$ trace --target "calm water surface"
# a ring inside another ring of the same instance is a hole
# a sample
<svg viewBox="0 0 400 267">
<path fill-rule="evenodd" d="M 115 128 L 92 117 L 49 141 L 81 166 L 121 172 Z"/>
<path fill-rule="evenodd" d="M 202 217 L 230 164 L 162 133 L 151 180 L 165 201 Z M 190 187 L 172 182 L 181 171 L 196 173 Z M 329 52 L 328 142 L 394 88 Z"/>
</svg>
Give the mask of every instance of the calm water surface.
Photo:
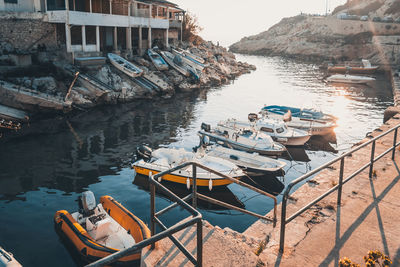
<svg viewBox="0 0 400 267">
<path fill-rule="evenodd" d="M 147 223 L 149 222 L 149 195 L 146 177 L 136 176 L 128 166 L 135 148 L 144 142 L 155 148 L 161 145 L 190 148 L 198 144 L 197 132 L 202 121 L 212 124 L 230 117 L 246 119 L 249 112 L 258 112 L 264 104 L 277 104 L 302 107 L 315 107 L 339 117 L 339 125 L 336 129 L 336 144 L 331 144 L 326 141 L 314 140 L 307 150 L 299 149 L 291 151 L 294 160 L 287 160 L 286 175 L 283 180 L 273 177 L 254 178 L 250 183 L 270 191 L 282 191 L 281 180 L 285 185 L 300 175 L 316 167 L 349 149 L 351 145 L 364 137 L 366 133 L 378 127 L 382 122 L 383 112 L 393 101 L 390 86 L 380 77 L 374 87 L 342 87 L 328 86 L 322 81 L 324 74 L 315 65 L 299 63 L 284 59 L 237 55 L 238 59 L 256 65 L 257 71 L 242 76 L 231 84 L 222 87 L 180 95 L 168 100 L 144 101 L 117 106 L 99 108 L 68 119 L 57 119 L 37 123 L 29 128 L 30 135 L 0 144 L 0 245 L 11 251 L 24 266 L 73 266 L 77 263 L 54 230 L 53 219 L 55 211 L 65 209 L 71 212 L 77 210 L 77 197 L 83 191 L 92 190 L 98 198 L 103 195 L 111 195 Z M 235 185 L 222 189 L 214 189 L 209 195 L 255 212 L 265 213 L 272 208 L 272 200 Z M 205 219 L 223 228 L 228 227 L 242 232 L 254 222 L 254 218 L 237 212 L 202 203 L 201 211 Z M 178 208 L 161 218 L 168 225 L 172 225 L 189 214 Z M 160 194 L 156 201 L 158 210 L 168 205 L 170 201 Z M 183 196 L 188 193 L 184 186 L 169 185 L 176 193 Z"/>
</svg>

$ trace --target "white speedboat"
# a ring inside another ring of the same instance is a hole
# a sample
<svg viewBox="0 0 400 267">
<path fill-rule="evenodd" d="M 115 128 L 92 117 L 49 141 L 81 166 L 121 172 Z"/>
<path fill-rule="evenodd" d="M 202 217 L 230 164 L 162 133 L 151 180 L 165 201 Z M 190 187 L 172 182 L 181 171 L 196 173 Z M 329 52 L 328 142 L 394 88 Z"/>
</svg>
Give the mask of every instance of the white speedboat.
<svg viewBox="0 0 400 267">
<path fill-rule="evenodd" d="M 223 146 L 202 144 L 197 150 L 197 153 L 206 153 L 211 156 L 218 157 L 229 161 L 235 164 L 245 170 L 246 172 L 251 173 L 272 174 L 280 176 L 284 176 L 284 171 L 283 169 L 286 165 L 286 163 L 278 160 L 263 156 L 262 156 L 257 153 L 250 153 L 233 149 L 222 147 Z"/>
<path fill-rule="evenodd" d="M 344 74 L 334 74 L 336 75 L 332 75 L 327 78 L 327 81 L 333 83 L 341 83 L 360 84 L 367 84 L 371 82 L 375 81 L 375 78 L 366 76 L 350 75 Z"/>
<path fill-rule="evenodd" d="M 138 160 L 131 165 L 137 173 L 148 176 L 151 172 L 153 175 L 160 172 L 168 170 L 189 161 L 194 161 L 216 171 L 228 176 L 239 179 L 244 175 L 244 171 L 234 164 L 226 160 L 205 154 L 201 155 L 196 153 L 187 151 L 182 148 L 178 149 L 174 148 L 160 148 L 153 151 L 149 148 L 145 146 L 137 147 L 136 155 Z M 207 186 L 211 189 L 214 186 L 221 186 L 229 184 L 233 182 L 231 181 L 198 167 L 196 168 L 197 186 Z M 175 171 L 162 177 L 162 180 L 183 184 L 187 184 L 188 189 L 193 182 L 192 166 L 187 166 L 186 168 Z"/>
<path fill-rule="evenodd" d="M 266 134 L 272 137 L 273 140 L 282 144 L 286 146 L 302 146 L 309 140 L 311 136 L 305 131 L 299 129 L 287 127 L 286 122 L 282 121 L 265 117 L 261 118 L 258 118 L 257 114 L 251 113 L 248 117 L 249 121 L 241 121 L 234 119 L 229 119 L 221 123 L 230 127 L 239 128 L 252 128 L 258 131 L 264 132 Z"/>
<path fill-rule="evenodd" d="M 22 267 L 22 266 L 14 257 L 12 253 L 8 252 L 5 250 L 0 246 L 0 266 L 9 267 Z"/>
<path fill-rule="evenodd" d="M 182 66 L 179 65 L 174 62 L 174 58 L 175 56 L 171 53 L 167 51 L 160 51 L 161 56 L 163 57 L 168 64 L 183 75 L 188 77 L 190 74 L 188 70 Z"/>
<path fill-rule="evenodd" d="M 270 136 L 258 131 L 254 131 L 248 128 L 241 128 L 241 129 L 225 126 L 227 125 L 219 124 L 212 130 L 209 124 L 202 123 L 199 133 L 201 137 L 208 136 L 210 140 L 215 142 L 226 147 L 232 148 L 249 152 L 256 152 L 263 155 L 274 156 L 278 156 L 285 152 L 286 150 L 285 146 L 276 142 L 274 142 Z"/>
<path fill-rule="evenodd" d="M 117 55 L 112 53 L 108 53 L 107 55 L 110 61 L 116 68 L 120 70 L 126 74 L 131 77 L 137 77 L 143 74 L 143 70 L 138 67 L 132 63 L 125 59 Z"/>
</svg>

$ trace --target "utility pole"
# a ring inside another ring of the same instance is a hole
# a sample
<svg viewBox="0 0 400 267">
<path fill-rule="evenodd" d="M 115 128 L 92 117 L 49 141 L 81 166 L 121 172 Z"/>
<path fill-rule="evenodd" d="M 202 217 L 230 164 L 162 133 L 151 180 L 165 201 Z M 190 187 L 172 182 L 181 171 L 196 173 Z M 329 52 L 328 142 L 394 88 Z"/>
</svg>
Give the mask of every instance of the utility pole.
<svg viewBox="0 0 400 267">
<path fill-rule="evenodd" d="M 326 18 L 328 15 L 328 0 L 326 0 Z"/>
</svg>

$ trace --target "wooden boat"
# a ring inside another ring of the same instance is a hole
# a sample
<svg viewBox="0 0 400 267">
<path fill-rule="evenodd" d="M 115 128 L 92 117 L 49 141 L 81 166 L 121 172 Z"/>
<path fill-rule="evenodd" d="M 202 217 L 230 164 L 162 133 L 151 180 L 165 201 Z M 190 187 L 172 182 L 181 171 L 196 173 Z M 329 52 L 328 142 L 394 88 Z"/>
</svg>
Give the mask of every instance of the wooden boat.
<svg viewBox="0 0 400 267">
<path fill-rule="evenodd" d="M 263 155 L 274 156 L 278 156 L 287 150 L 284 145 L 274 142 L 270 136 L 264 133 L 255 131 L 251 129 L 247 128 L 241 128 L 241 129 L 225 126 L 227 125 L 219 124 L 212 130 L 209 124 L 202 123 L 201 128 L 202 129 L 198 132 L 202 139 L 207 135 L 211 141 L 215 142 L 223 146 L 239 150 L 250 152 L 255 152 Z"/>
<path fill-rule="evenodd" d="M 261 110 L 262 112 L 266 112 L 269 114 L 273 114 L 284 115 L 289 111 L 291 112 L 291 116 L 293 117 L 297 117 L 306 119 L 310 119 L 328 121 L 336 121 L 338 117 L 332 116 L 334 115 L 327 114 L 317 110 L 309 108 L 300 108 L 285 106 L 274 105 L 270 105 L 268 106 L 264 106 Z"/>
<path fill-rule="evenodd" d="M 199 71 L 201 71 L 204 69 L 205 65 L 197 61 L 191 57 L 187 56 L 188 55 L 184 52 L 180 52 L 174 49 L 172 49 L 172 52 L 174 55 L 182 57 L 183 62 Z"/>
<path fill-rule="evenodd" d="M 287 164 L 284 162 L 267 157 L 259 155 L 258 153 L 249 153 L 216 145 L 207 145 L 207 143 L 203 143 L 197 150 L 197 153 L 206 153 L 211 156 L 221 158 L 229 161 L 233 163 L 241 168 L 245 171 L 249 173 L 264 174 L 271 174 L 281 176 L 285 175 L 283 169 Z"/>
<path fill-rule="evenodd" d="M 77 212 L 71 214 L 65 210 L 57 211 L 54 217 L 56 228 L 61 231 L 86 262 L 92 262 L 124 249 L 132 246 L 151 236 L 150 231 L 144 222 L 143 222 L 110 196 L 104 196 L 100 198 L 100 202 L 97 206 L 94 194 L 90 191 L 86 191 L 81 196 L 80 201 L 81 209 Z M 134 254 L 121 258 L 117 263 L 134 265 L 140 264 L 141 253 L 140 251 Z"/>
<path fill-rule="evenodd" d="M 359 74 L 371 74 L 375 73 L 378 68 L 378 66 L 372 66 L 369 60 L 363 59 L 362 60 L 362 65 L 357 66 L 347 65 L 337 65 L 329 66 L 328 64 L 328 72 L 339 73 Z"/>
<path fill-rule="evenodd" d="M 202 155 L 187 151 L 182 148 L 178 149 L 174 148 L 160 148 L 153 151 L 149 148 L 145 146 L 137 147 L 136 155 L 138 160 L 132 164 L 132 166 L 138 174 L 146 175 L 148 176 L 151 172 L 153 175 L 160 172 L 165 171 L 189 161 L 194 161 L 221 173 L 237 179 L 245 175 L 239 167 L 232 163 L 223 159 L 206 155 Z M 215 186 L 224 186 L 232 183 L 231 181 L 200 168 L 196 168 L 197 185 L 203 187 L 207 186 L 211 189 Z M 179 170 L 163 176 L 162 179 L 168 181 L 182 184 L 186 184 L 189 189 L 193 181 L 192 166 L 189 166 L 184 169 Z"/>
<path fill-rule="evenodd" d="M 168 70 L 168 65 L 164 59 L 157 53 L 153 50 L 152 49 L 148 49 L 147 52 L 148 55 L 151 60 L 157 69 L 161 71 L 164 70 Z"/>
<path fill-rule="evenodd" d="M 169 65 L 179 72 L 183 75 L 188 77 L 190 74 L 188 70 L 182 66 L 179 65 L 174 62 L 174 55 L 167 51 L 161 51 L 160 53 L 161 55 Z"/>
<path fill-rule="evenodd" d="M 367 84 L 376 80 L 372 77 L 362 76 L 353 75 L 341 74 L 334 74 L 336 75 L 332 75 L 327 78 L 327 81 L 333 83 L 337 83 L 356 84 Z"/>
<path fill-rule="evenodd" d="M 24 111 L 0 104 L 0 119 L 2 118 L 6 120 L 18 121 L 25 122 L 29 121 L 29 114 Z"/>
<path fill-rule="evenodd" d="M 0 266 L 9 267 L 22 267 L 22 266 L 14 257 L 12 253 L 8 252 L 0 246 Z"/>
<path fill-rule="evenodd" d="M 143 74 L 143 70 L 138 67 L 132 63 L 125 59 L 117 55 L 112 53 L 108 53 L 107 55 L 111 63 L 118 69 L 126 74 L 131 77 L 137 77 Z"/>
<path fill-rule="evenodd" d="M 249 116 L 249 121 L 241 121 L 234 119 L 229 119 L 219 123 L 226 125 L 230 127 L 239 128 L 252 128 L 256 131 L 260 131 L 272 137 L 273 140 L 286 146 L 302 146 L 309 140 L 311 136 L 305 131 L 294 128 L 287 127 L 284 121 L 280 121 L 275 119 L 271 119 L 267 117 L 258 118 L 257 114 L 251 113 Z"/>
</svg>

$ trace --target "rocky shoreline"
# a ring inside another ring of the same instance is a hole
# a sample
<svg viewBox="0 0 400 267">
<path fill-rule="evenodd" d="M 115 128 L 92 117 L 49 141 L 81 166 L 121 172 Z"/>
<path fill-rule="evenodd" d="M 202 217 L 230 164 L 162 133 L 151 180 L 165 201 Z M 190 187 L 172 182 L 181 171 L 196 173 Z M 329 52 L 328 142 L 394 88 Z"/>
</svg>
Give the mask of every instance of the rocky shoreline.
<svg viewBox="0 0 400 267">
<path fill-rule="evenodd" d="M 187 49 L 205 59 L 206 65 L 199 80 L 195 80 L 190 77 L 185 77 L 170 67 L 168 71 L 158 71 L 148 58 L 136 56 L 128 59 L 145 71 L 143 77 L 150 80 L 155 84 L 155 88 L 147 88 L 118 70 L 108 63 L 102 65 L 77 67 L 69 63 L 58 54 L 48 54 L 32 55 L 32 65 L 20 67 L 15 66 L 6 57 L 13 52 L 2 50 L 2 60 L 0 66 L 0 104 L 27 111 L 31 114 L 32 118 L 39 117 L 44 114 L 60 113 L 64 114 L 73 110 L 88 109 L 95 106 L 128 102 L 140 99 L 168 98 L 178 93 L 219 86 L 226 84 L 237 77 L 256 69 L 254 65 L 236 61 L 235 55 L 223 47 L 215 45 L 211 42 L 203 42 L 195 46 L 188 43 L 181 44 L 181 48 Z M 78 70 L 79 76 L 75 83 L 73 81 Z"/>
</svg>

